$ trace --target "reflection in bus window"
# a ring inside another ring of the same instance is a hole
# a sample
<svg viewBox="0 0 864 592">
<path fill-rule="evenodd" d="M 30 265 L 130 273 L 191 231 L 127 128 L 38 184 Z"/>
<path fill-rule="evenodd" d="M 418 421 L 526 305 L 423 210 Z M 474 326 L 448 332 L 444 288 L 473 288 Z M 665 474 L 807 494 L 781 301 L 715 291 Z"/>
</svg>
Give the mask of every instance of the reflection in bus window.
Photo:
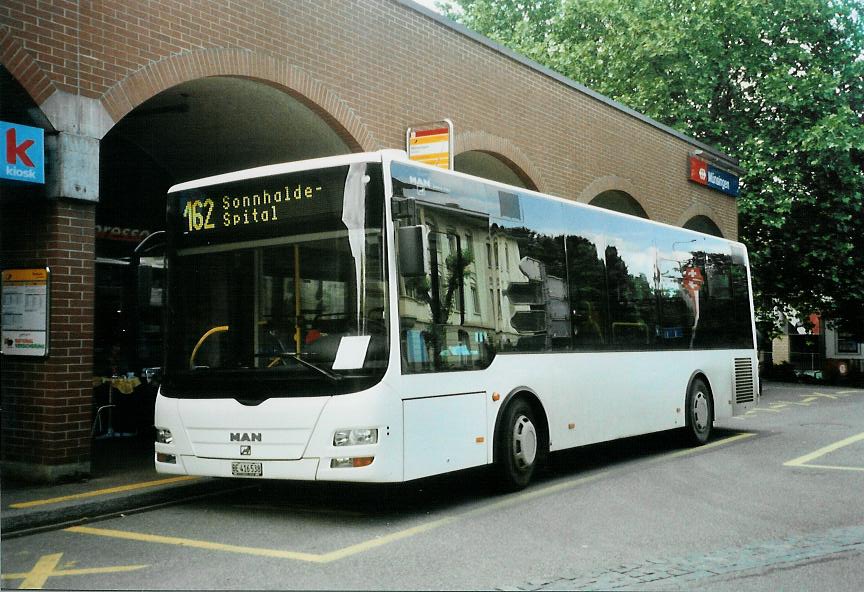
<svg viewBox="0 0 864 592">
<path fill-rule="evenodd" d="M 485 224 L 483 219 L 475 219 L 459 226 L 453 226 L 451 214 L 430 209 L 422 212 L 429 228 L 429 255 L 430 274 L 422 278 L 401 278 L 400 315 L 403 329 L 402 334 L 403 367 L 409 372 L 422 372 L 472 369 L 484 367 L 492 360 L 488 335 L 491 328 L 489 319 L 492 308 L 487 306 L 485 312 L 479 301 L 473 245 L 464 243 L 478 235 L 482 241 Z M 431 228 L 450 227 L 449 232 L 438 232 Z M 471 300 L 471 305 L 465 304 L 466 294 Z M 472 225 L 470 231 L 466 233 L 465 225 Z"/>
</svg>

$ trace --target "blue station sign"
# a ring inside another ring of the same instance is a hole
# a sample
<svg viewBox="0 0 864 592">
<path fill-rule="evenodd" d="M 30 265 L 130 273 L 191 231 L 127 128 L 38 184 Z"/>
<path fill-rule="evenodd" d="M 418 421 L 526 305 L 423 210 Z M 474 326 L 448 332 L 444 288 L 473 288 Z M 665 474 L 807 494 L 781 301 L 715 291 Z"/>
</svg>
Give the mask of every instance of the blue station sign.
<svg viewBox="0 0 864 592">
<path fill-rule="evenodd" d="M 0 179 L 4 179 L 41 184 L 45 182 L 45 155 L 44 129 L 0 121 L 0 137 L 3 143 L 2 153 L 3 159 L 0 168 Z"/>
<path fill-rule="evenodd" d="M 708 187 L 734 197 L 737 197 L 739 193 L 739 177 L 731 173 L 718 168 L 695 156 L 690 156 L 690 180 L 697 183 Z"/>
</svg>

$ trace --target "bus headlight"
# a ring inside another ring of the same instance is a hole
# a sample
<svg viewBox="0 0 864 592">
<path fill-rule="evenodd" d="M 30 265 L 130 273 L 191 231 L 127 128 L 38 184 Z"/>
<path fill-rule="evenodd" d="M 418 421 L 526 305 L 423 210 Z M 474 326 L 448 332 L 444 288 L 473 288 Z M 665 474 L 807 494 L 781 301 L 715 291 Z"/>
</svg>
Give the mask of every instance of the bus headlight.
<svg viewBox="0 0 864 592">
<path fill-rule="evenodd" d="M 345 457 L 343 458 L 335 458 L 331 459 L 330 468 L 358 468 L 371 465 L 374 460 L 374 457 Z"/>
<path fill-rule="evenodd" d="M 338 430 L 334 433 L 333 442 L 333 446 L 347 446 L 371 444 L 375 444 L 378 440 L 378 432 L 377 428 L 364 428 L 360 429 L 342 429 Z"/>
<path fill-rule="evenodd" d="M 156 458 L 157 462 L 172 464 L 177 464 L 176 455 L 163 453 L 156 453 Z"/>
<path fill-rule="evenodd" d="M 171 444 L 173 441 L 173 436 L 170 430 L 161 428 L 156 428 L 156 443 Z"/>
</svg>

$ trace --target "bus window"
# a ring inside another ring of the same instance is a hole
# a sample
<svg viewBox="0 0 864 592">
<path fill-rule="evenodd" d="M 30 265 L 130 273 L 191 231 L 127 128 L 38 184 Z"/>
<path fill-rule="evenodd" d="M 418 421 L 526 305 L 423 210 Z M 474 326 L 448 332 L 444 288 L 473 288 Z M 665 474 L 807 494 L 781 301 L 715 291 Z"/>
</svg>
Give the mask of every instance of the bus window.
<svg viewBox="0 0 864 592">
<path fill-rule="evenodd" d="M 216 397 L 228 392 L 267 397 L 313 396 L 337 384 L 339 392 L 347 392 L 382 375 L 387 363 L 386 274 L 382 254 L 383 191 L 379 168 L 356 166 L 228 182 L 201 190 L 181 191 L 169 204 L 172 243 L 169 261 L 169 339 L 165 386 L 170 390 L 191 396 Z M 358 343 L 357 337 L 367 337 L 364 356 L 336 365 L 338 350 L 344 343 Z"/>
<path fill-rule="evenodd" d="M 570 305 L 567 284 L 567 272 L 564 248 L 564 235 L 561 229 L 563 209 L 560 203 L 541 200 L 533 196 L 519 195 L 518 205 L 507 208 L 519 219 L 497 218 L 493 227 L 493 235 L 508 255 L 501 259 L 510 263 L 499 271 L 498 283 L 503 289 L 502 300 L 503 320 L 500 339 L 512 340 L 516 350 L 524 352 L 563 351 L 571 349 Z"/>
<path fill-rule="evenodd" d="M 422 211 L 427 226 L 429 274 L 425 277 L 402 277 L 400 281 L 400 300 L 401 340 L 404 370 L 409 373 L 474 369 L 487 366 L 492 357 L 489 334 L 494 328 L 494 309 L 487 303 L 480 303 L 477 285 L 477 266 L 474 260 L 475 247 L 465 241 L 484 240 L 488 233 L 487 218 L 429 208 Z M 466 298 L 473 298 L 477 295 L 476 303 L 466 304 Z M 447 231 L 433 230 L 447 226 Z"/>
<path fill-rule="evenodd" d="M 605 250 L 606 283 L 609 306 L 611 348 L 621 350 L 642 350 L 654 348 L 658 332 L 657 307 L 654 287 L 656 280 L 656 265 L 654 243 L 650 227 L 641 223 L 635 224 L 625 219 L 617 217 L 609 220 L 607 227 L 607 240 Z"/>
<path fill-rule="evenodd" d="M 605 349 L 609 343 L 609 322 L 606 286 L 605 245 L 604 239 L 599 230 L 599 224 L 592 224 L 592 219 L 597 215 L 590 212 L 586 212 L 572 222 L 569 228 L 571 235 L 567 237 L 566 248 L 572 318 L 572 328 L 574 349 L 581 350 Z"/>
<path fill-rule="evenodd" d="M 732 313 L 728 347 L 753 348 L 752 314 L 747 269 L 744 250 L 733 244 L 732 253 L 732 260 L 730 268 L 732 295 Z"/>
</svg>

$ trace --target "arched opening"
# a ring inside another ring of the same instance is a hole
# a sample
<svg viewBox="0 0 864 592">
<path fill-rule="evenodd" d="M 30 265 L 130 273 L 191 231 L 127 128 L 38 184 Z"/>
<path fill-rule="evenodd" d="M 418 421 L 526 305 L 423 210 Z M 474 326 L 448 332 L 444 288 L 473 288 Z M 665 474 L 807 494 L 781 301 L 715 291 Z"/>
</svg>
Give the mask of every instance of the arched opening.
<svg viewBox="0 0 864 592">
<path fill-rule="evenodd" d="M 591 205 L 635 216 L 646 219 L 650 218 L 638 201 L 626 192 L 619 190 L 608 190 L 600 193 L 590 201 Z"/>
<path fill-rule="evenodd" d="M 689 219 L 683 226 L 684 228 L 723 238 L 723 235 L 720 229 L 712 219 L 703 215 L 698 215 Z"/>
<path fill-rule="evenodd" d="M 322 110 L 287 91 L 254 79 L 216 76 L 188 81 L 159 93 L 129 112 L 106 135 L 100 143 L 100 198 L 96 213 L 96 272 L 93 375 L 102 377 L 131 372 L 140 377 L 143 368 L 162 365 L 162 289 L 165 281 L 159 250 L 132 254 L 143 238 L 164 227 L 167 190 L 173 185 L 186 180 L 263 165 L 353 152 L 344 130 L 337 130 Z M 135 397 L 140 402 L 132 412 L 115 414 L 116 421 L 125 417 L 133 425 L 114 425 L 115 430 L 132 431 L 152 424 L 152 402 L 146 399 L 156 396 L 154 388 L 144 395 Z M 97 406 L 104 394 L 97 388 Z"/>
<path fill-rule="evenodd" d="M 454 159 L 454 170 L 519 187 L 536 190 L 536 186 L 526 174 L 516 165 L 504 157 L 500 155 L 478 150 L 469 150 L 456 155 Z"/>
</svg>

